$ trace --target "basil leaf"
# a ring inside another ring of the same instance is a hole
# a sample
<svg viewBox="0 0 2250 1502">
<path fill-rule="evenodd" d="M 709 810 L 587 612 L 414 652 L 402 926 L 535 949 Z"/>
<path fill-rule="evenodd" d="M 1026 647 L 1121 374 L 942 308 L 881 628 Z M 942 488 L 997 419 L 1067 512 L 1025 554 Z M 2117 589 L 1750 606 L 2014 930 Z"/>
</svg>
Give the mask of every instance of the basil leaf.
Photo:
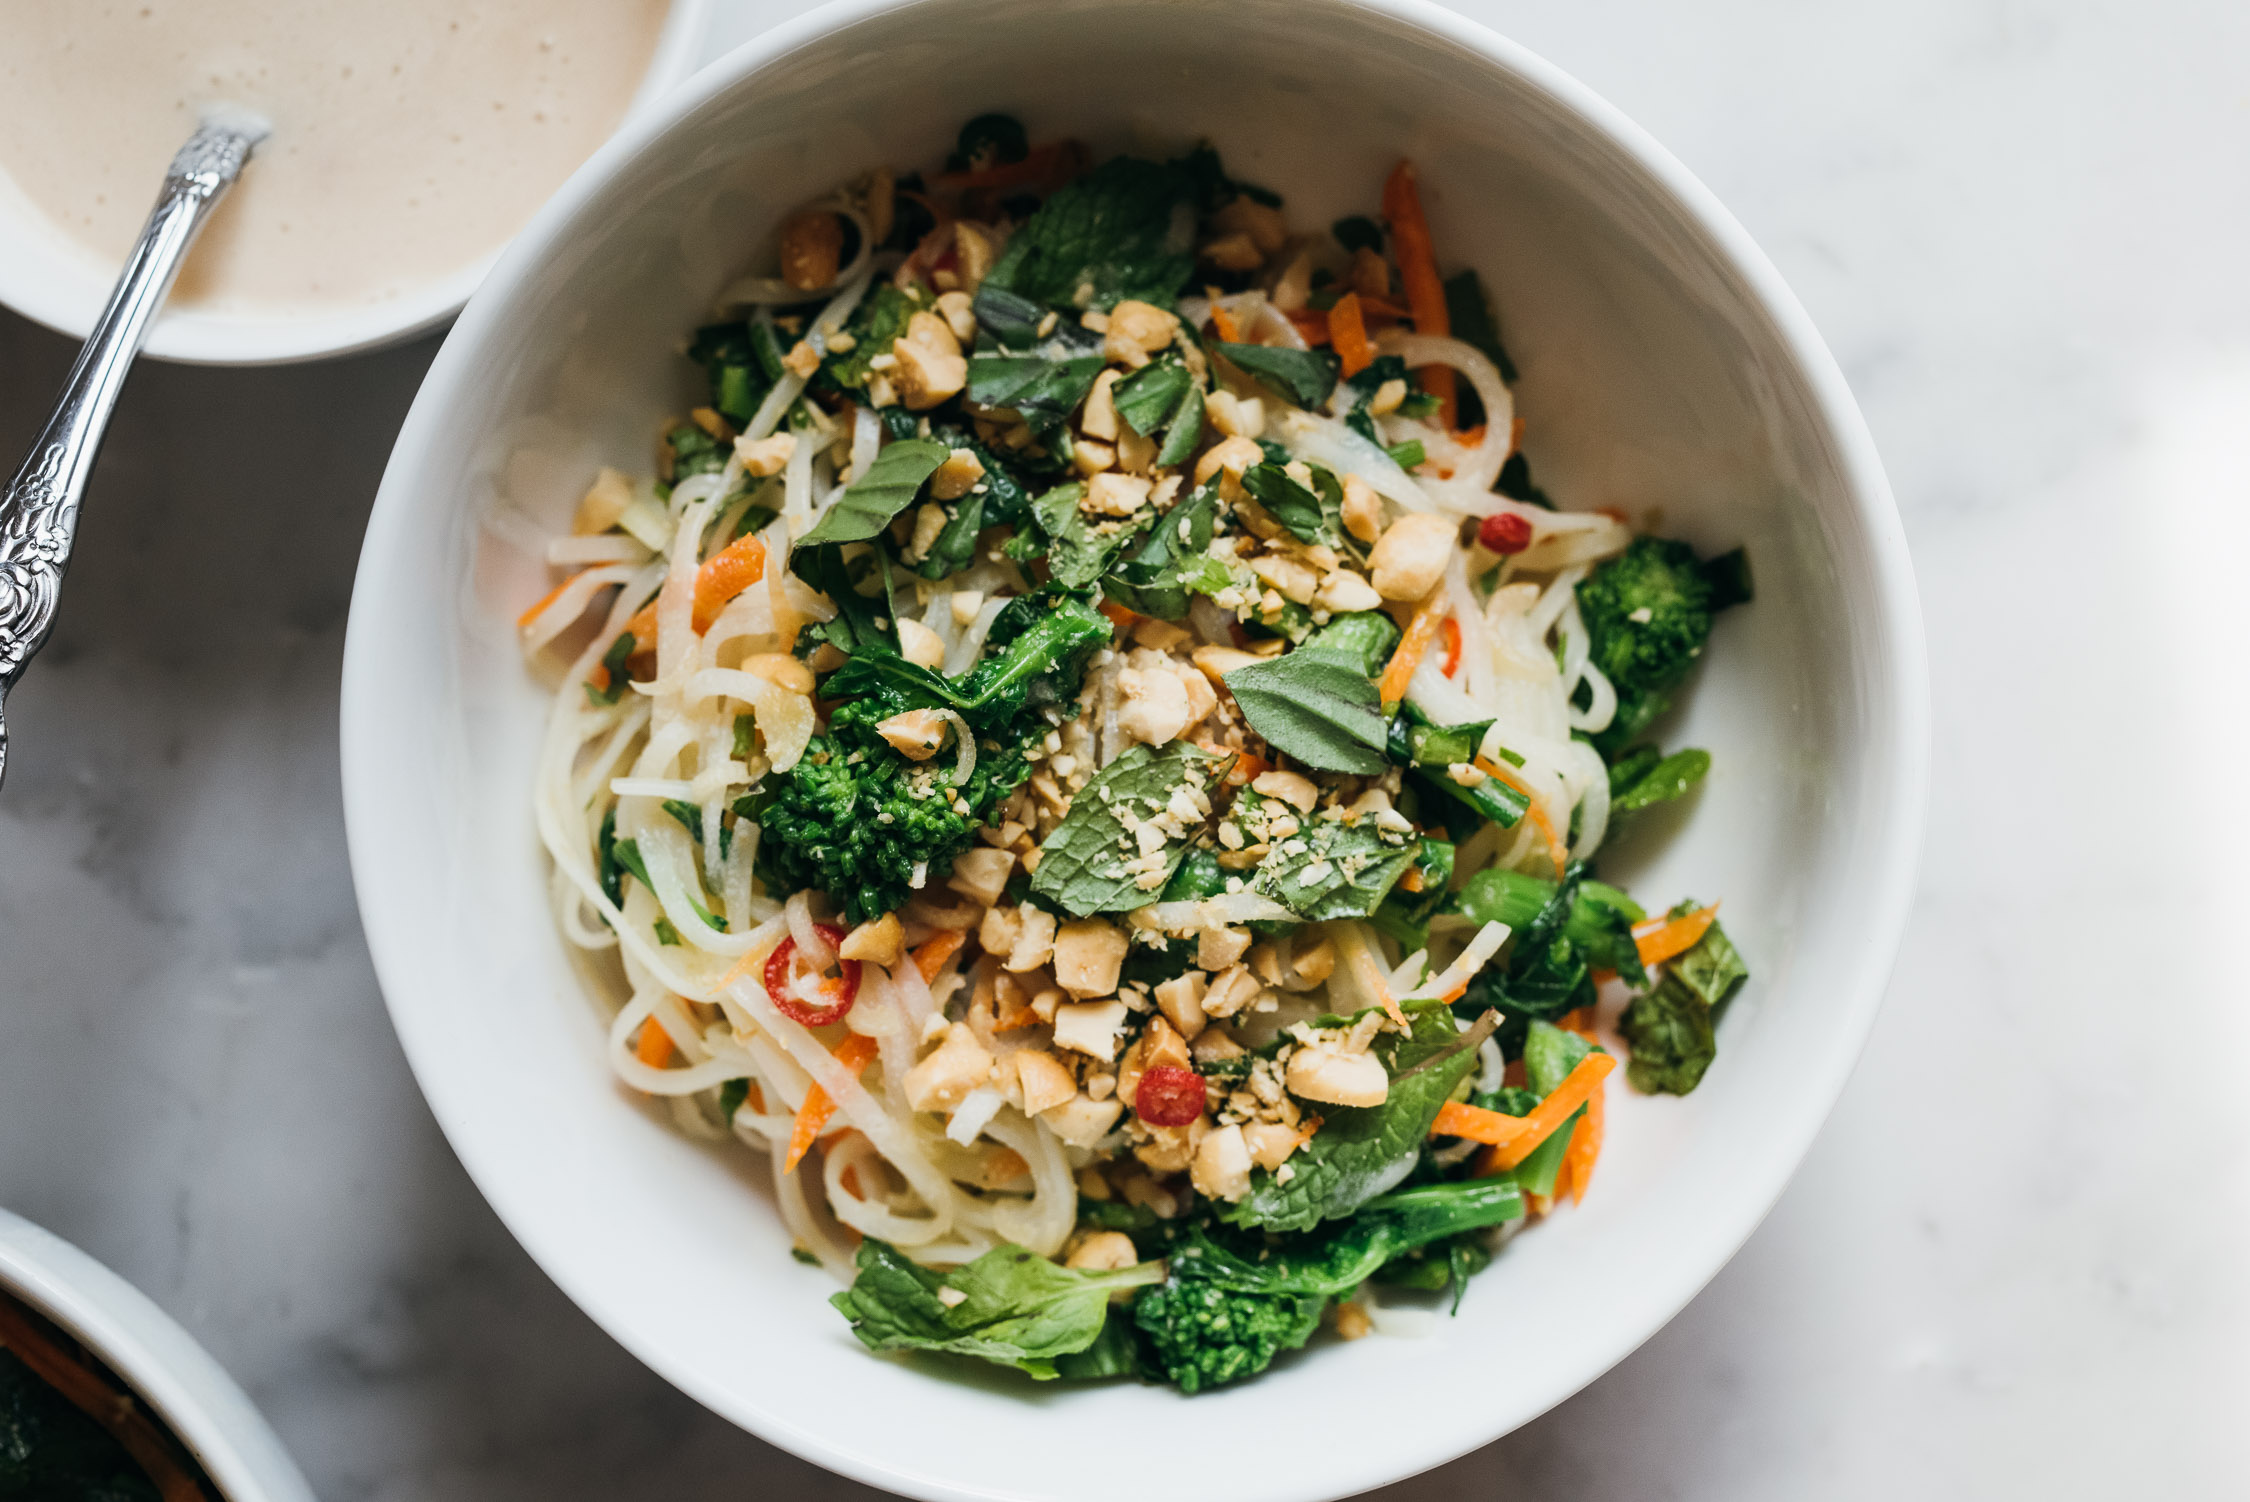
<svg viewBox="0 0 2250 1502">
<path fill-rule="evenodd" d="M 1331 353 L 1219 341 L 1210 347 L 1244 371 L 1290 397 L 1298 406 L 1308 409 L 1320 408 L 1327 401 L 1338 379 L 1339 363 Z"/>
<path fill-rule="evenodd" d="M 1239 668 L 1225 675 L 1226 684 L 1253 730 L 1273 748 L 1317 770 L 1364 775 L 1378 774 L 1386 764 L 1387 730 L 1374 683 L 1349 654 L 1314 647 Z"/>
<path fill-rule="evenodd" d="M 864 475 L 855 479 L 808 533 L 798 540 L 798 548 L 872 539 L 912 503 L 929 476 L 947 459 L 950 451 L 944 444 L 923 438 L 896 442 L 880 450 Z"/>
<path fill-rule="evenodd" d="M 1209 792 L 1232 759 L 1213 756 L 1186 742 L 1175 741 L 1158 750 L 1136 744 L 1104 769 L 1074 797 L 1069 812 L 1041 846 L 1041 860 L 1031 880 L 1031 892 L 1080 917 L 1129 910 L 1154 903 L 1185 855 L 1210 808 Z M 1185 803 L 1204 811 L 1191 821 L 1174 808 L 1176 795 L 1186 792 Z M 1143 830 L 1162 836 L 1143 849 Z"/>
<path fill-rule="evenodd" d="M 1118 415 L 1136 434 L 1153 438 L 1172 418 L 1184 397 L 1196 384 L 1183 362 L 1168 359 L 1153 362 L 1119 380 L 1111 391 Z"/>
<path fill-rule="evenodd" d="M 1118 560 L 1101 581 L 1104 594 L 1138 613 L 1167 620 L 1181 620 L 1188 614 L 1190 577 L 1200 577 L 1214 531 L 1218 499 L 1215 487 L 1205 486 L 1163 514 L 1138 548 Z"/>
<path fill-rule="evenodd" d="M 1182 465 L 1193 451 L 1202 434 L 1205 411 L 1205 398 L 1201 386 L 1191 383 L 1184 393 L 1169 420 L 1165 438 L 1154 461 L 1159 468 Z"/>
<path fill-rule="evenodd" d="M 1120 553 L 1156 518 L 1144 515 L 1107 533 L 1096 529 L 1079 508 L 1086 487 L 1074 481 L 1046 492 L 1032 503 L 1032 518 L 1049 543 L 1045 555 L 1053 582 L 1072 588 L 1084 588 L 1098 582 Z"/>
<path fill-rule="evenodd" d="M 1237 1203 L 1215 1207 L 1220 1218 L 1233 1224 L 1283 1231 L 1305 1230 L 1323 1220 L 1348 1216 L 1403 1181 L 1414 1168 L 1438 1110 L 1478 1062 L 1475 1048 L 1454 1048 L 1461 1035 L 1445 1007 L 1410 1013 L 1410 1035 L 1389 1034 L 1375 1046 L 1392 1078 L 1385 1102 L 1366 1108 L 1323 1106 L 1321 1129 L 1290 1160 L 1291 1176 L 1285 1185 L 1266 1170 L 1256 1171 L 1250 1192 Z M 1410 1075 L 1409 1071 L 1432 1058 L 1438 1061 Z"/>
<path fill-rule="evenodd" d="M 1335 545 L 1340 539 L 1340 534 L 1331 530 L 1320 496 L 1288 476 L 1280 465 L 1265 463 L 1249 467 L 1242 475 L 1242 487 L 1282 525 L 1302 542 Z"/>
<path fill-rule="evenodd" d="M 791 570 L 834 603 L 839 613 L 829 621 L 804 627 L 804 636 L 833 645 L 850 657 L 871 651 L 897 652 L 895 625 L 889 622 L 887 598 L 863 595 L 857 589 L 851 566 L 843 559 L 843 543 L 805 547 L 801 542 L 791 553 Z M 879 550 L 872 555 L 875 567 L 880 567 L 887 580 L 887 563 Z"/>
<path fill-rule="evenodd" d="M 1668 963 L 1656 987 L 1633 1002 L 1620 1021 L 1620 1031 L 1632 1053 L 1627 1072 L 1633 1087 L 1647 1093 L 1689 1094 L 1698 1084 L 1716 1055 L 1715 1029 L 1718 1012 L 1749 972 L 1718 923 L 1714 922 L 1697 945 Z M 1674 913 L 1692 909 L 1693 904 L 1683 903 Z"/>
</svg>

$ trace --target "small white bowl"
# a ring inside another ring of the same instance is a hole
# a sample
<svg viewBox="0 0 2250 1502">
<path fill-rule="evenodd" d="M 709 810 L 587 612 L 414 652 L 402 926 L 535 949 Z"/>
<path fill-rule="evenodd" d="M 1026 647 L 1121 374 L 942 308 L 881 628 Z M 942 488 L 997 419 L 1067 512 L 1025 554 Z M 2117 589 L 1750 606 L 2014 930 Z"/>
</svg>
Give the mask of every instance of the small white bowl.
<svg viewBox="0 0 2250 1502">
<path fill-rule="evenodd" d="M 1842 1088 L 1878 1005 L 1915 879 L 1928 759 L 1925 663 L 1908 553 L 1872 444 L 1832 358 L 1774 269 L 1708 192 L 1637 127 L 1544 61 L 1435 4 L 1333 0 L 852 0 L 788 22 L 716 65 L 597 155 L 522 234 L 462 315 L 406 422 L 371 518 L 350 619 L 342 704 L 344 790 L 355 878 L 371 949 L 404 1047 L 444 1131 L 501 1217 L 562 1288 L 629 1349 L 703 1403 L 773 1442 L 858 1479 L 924 1498 L 1144 1502 L 1153 1489 L 1251 1502 L 1301 1502 L 1375 1487 L 1487 1443 L 1588 1383 L 1674 1315 L 1768 1211 Z M 691 1143 L 608 1073 L 601 1019 L 554 932 L 529 790 L 547 702 L 518 659 L 513 617 L 548 584 L 541 553 L 599 463 L 645 470 L 657 425 L 695 393 L 679 349 L 712 297 L 789 208 L 872 164 L 930 161 L 972 113 L 1016 111 L 1038 139 L 1080 134 L 1101 150 L 1210 137 L 1234 175 L 1281 190 L 1300 229 L 1372 209 L 1398 156 L 1417 161 L 1443 260 L 1481 269 L 1522 374 L 1516 393 L 1536 474 L 1568 506 L 1618 505 L 1707 550 L 1748 543 L 1759 594 L 1724 619 L 1666 743 L 1708 746 L 1717 762 L 1687 819 L 1656 817 L 1603 864 L 1653 899 L 1718 895 L 1755 976 L 1725 1020 L 1717 1065 L 1688 1099 L 1614 1096 L 1610 1143 L 1587 1201 L 1520 1235 L 1429 1338 L 1328 1343 L 1244 1384 L 1188 1400 L 1155 1386 L 1061 1387 L 867 1355 L 827 1303 L 828 1275 L 795 1263 L 752 1154 Z"/>
<path fill-rule="evenodd" d="M 0 1288 L 70 1333 L 121 1378 L 197 1460 L 227 1502 L 315 1502 L 313 1492 L 269 1426 L 237 1384 L 191 1336 L 141 1292 L 81 1250 L 28 1221 L 0 1209 Z"/>
<path fill-rule="evenodd" d="M 200 311 L 188 306 L 161 312 L 152 328 L 143 354 L 158 359 L 209 365 L 270 365 L 336 357 L 394 343 L 430 329 L 456 314 L 497 260 L 503 247 L 497 247 L 473 263 L 379 304 L 322 313 L 280 312 L 269 314 Z M 0 182 L 0 304 L 73 339 L 84 339 L 107 299 L 117 274 L 35 209 L 20 192 Z M 711 0 L 673 0 L 646 74 L 627 111 L 626 121 L 637 119 L 705 60 L 709 47 Z M 152 203 L 161 184 L 154 177 L 145 185 Z"/>
</svg>

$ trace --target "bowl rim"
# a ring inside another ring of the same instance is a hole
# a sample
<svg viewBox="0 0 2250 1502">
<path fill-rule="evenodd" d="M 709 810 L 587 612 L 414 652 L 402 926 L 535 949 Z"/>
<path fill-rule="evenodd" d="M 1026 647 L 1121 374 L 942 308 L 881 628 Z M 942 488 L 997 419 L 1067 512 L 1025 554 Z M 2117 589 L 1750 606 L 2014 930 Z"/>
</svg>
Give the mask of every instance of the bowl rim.
<svg viewBox="0 0 2250 1502">
<path fill-rule="evenodd" d="M 228 1502 L 314 1502 L 314 1493 L 273 1430 L 238 1384 L 188 1332 L 140 1290 L 86 1252 L 28 1219 L 0 1208 L 0 1288 L 64 1329 L 114 1371 L 191 1452 Z"/>
<path fill-rule="evenodd" d="M 1848 509 L 1868 552 L 1869 688 L 1885 738 L 1874 754 L 1863 805 L 1878 815 L 1855 857 L 1874 900 L 1860 910 L 1858 962 L 1827 991 L 1837 1017 L 1817 1055 L 1800 1060 L 1791 1110 L 1773 1119 L 1773 1149 L 1727 1200 L 1734 1220 L 1705 1233 L 1668 1288 L 1646 1300 L 1662 1317 L 1629 1323 L 1558 1370 L 1542 1402 L 1498 1425 L 1471 1421 L 1425 1437 L 1422 1451 L 1367 1466 L 1334 1454 L 1319 1489 L 1294 1496 L 1340 1497 L 1392 1483 L 1490 1444 L 1577 1393 L 1644 1343 L 1709 1283 L 1767 1217 L 1815 1139 L 1860 1057 L 1885 991 L 1915 893 L 1924 834 L 1931 754 L 1930 701 L 1923 622 L 1905 534 L 1871 434 L 1832 353 L 1777 269 L 1717 197 L 1650 134 L 1569 73 L 1485 25 L 1428 0 L 1325 0 L 1451 44 L 1548 99 L 1643 170 L 1742 283 L 1801 377 L 1848 489 Z M 347 842 L 371 956 L 408 1063 L 423 1082 L 442 1042 L 395 1000 L 415 938 L 394 922 L 386 880 L 365 854 L 387 813 L 374 791 L 376 631 L 362 628 L 385 592 L 407 532 L 414 458 L 447 417 L 445 396 L 523 285 L 567 238 L 582 210 L 646 148 L 746 77 L 829 34 L 875 18 L 949 0 L 829 0 L 744 42 L 611 138 L 518 233 L 441 348 L 404 423 L 369 520 L 347 631 L 340 716 Z M 774 1445 L 859 1482 L 941 1502 L 986 1502 L 1008 1494 L 878 1462 L 718 1388 L 643 1341 L 595 1281 L 576 1278 L 527 1233 L 511 1187 L 456 1129 L 458 1117 L 425 1088 L 432 1111 L 477 1187 L 519 1242 L 582 1311 L 644 1364 L 712 1411 Z"/>
<path fill-rule="evenodd" d="M 454 318 L 505 254 L 513 237 L 470 263 L 377 306 L 300 314 L 253 315 L 159 312 L 139 358 L 199 366 L 261 366 L 305 363 L 367 352 L 411 339 Z M 647 67 L 612 137 L 652 113 L 672 90 L 702 67 L 716 0 L 672 0 Z M 108 294 L 106 285 L 90 305 L 80 299 L 81 283 L 58 284 L 31 266 L 14 276 L 12 264 L 0 259 L 0 304 L 29 320 L 73 340 L 84 341 Z M 12 187 L 0 192 L 0 235 L 19 228 L 53 243 L 60 235 Z"/>
</svg>

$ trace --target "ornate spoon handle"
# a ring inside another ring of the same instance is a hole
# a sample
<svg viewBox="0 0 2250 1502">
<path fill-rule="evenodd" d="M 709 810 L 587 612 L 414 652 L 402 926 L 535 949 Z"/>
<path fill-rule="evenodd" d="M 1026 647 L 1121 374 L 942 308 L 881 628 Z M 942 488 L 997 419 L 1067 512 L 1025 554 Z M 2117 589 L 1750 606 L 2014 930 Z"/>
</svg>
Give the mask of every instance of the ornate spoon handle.
<svg viewBox="0 0 2250 1502">
<path fill-rule="evenodd" d="M 162 193 L 57 399 L 54 413 L 0 501 L 0 699 L 13 686 L 50 631 L 73 539 L 78 509 L 108 422 L 134 358 L 198 230 L 221 195 L 232 184 L 265 128 L 249 121 L 203 124 L 173 158 Z M 0 719 L 0 777 L 4 777 L 7 745 L 4 719 Z"/>
</svg>

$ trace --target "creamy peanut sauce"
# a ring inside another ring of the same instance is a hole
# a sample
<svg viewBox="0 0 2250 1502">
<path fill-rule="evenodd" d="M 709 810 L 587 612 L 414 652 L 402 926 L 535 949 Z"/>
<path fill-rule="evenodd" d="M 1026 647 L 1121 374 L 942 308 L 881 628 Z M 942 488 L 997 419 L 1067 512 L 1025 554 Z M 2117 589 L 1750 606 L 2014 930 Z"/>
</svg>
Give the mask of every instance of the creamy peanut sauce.
<svg viewBox="0 0 2250 1502">
<path fill-rule="evenodd" d="M 275 127 L 193 251 L 173 297 L 212 310 L 332 309 L 377 303 L 470 264 L 505 241 L 617 125 L 647 70 L 670 0 L 74 0 L 0 0 L 0 165 L 22 195 L 90 253 L 120 265 L 156 196 L 166 164 L 209 104 L 226 102 L 263 114 Z"/>
</svg>

